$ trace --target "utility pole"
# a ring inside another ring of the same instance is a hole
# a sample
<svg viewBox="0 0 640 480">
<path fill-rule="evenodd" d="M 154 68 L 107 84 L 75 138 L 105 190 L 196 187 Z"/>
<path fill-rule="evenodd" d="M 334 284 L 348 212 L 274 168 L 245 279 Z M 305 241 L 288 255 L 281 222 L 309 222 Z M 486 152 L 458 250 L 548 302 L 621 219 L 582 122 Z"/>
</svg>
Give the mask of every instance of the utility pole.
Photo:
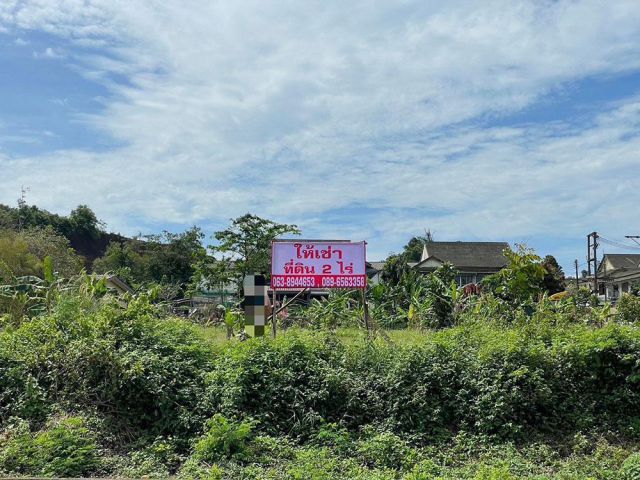
<svg viewBox="0 0 640 480">
<path fill-rule="evenodd" d="M 23 210 L 26 206 L 26 194 L 31 188 L 27 186 L 21 185 L 21 195 L 17 202 L 18 204 L 18 231 L 22 230 L 23 223 L 22 216 Z"/>
<path fill-rule="evenodd" d="M 579 289 L 579 285 L 578 270 L 578 261 L 576 258 L 575 263 L 575 277 L 576 289 L 576 293 Z"/>
<path fill-rule="evenodd" d="M 591 274 L 591 265 L 593 262 L 593 287 L 594 293 L 598 294 L 598 278 L 597 269 L 598 267 L 597 262 L 598 232 L 593 232 L 587 235 L 588 245 L 588 256 L 587 254 L 588 270 L 589 274 Z"/>
<path fill-rule="evenodd" d="M 605 302 L 607 301 L 607 295 L 608 289 L 606 283 L 607 272 L 606 265 L 606 261 L 603 265 L 603 271 L 605 282 L 604 290 L 604 294 Z"/>
</svg>

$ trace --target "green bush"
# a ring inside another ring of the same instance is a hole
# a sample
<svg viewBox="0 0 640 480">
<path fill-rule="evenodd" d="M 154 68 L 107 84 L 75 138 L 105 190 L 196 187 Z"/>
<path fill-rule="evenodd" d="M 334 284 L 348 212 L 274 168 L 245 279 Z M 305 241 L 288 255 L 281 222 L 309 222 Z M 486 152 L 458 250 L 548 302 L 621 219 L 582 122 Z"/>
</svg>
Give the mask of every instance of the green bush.
<svg viewBox="0 0 640 480">
<path fill-rule="evenodd" d="M 415 462 L 416 455 L 414 451 L 406 442 L 396 435 L 390 432 L 383 432 L 373 434 L 367 438 L 360 440 L 356 445 L 358 457 L 362 459 L 365 465 L 372 467 L 387 468 L 397 470 L 402 470 L 412 467 Z"/>
<path fill-rule="evenodd" d="M 344 401 L 348 386 L 344 377 L 352 374 L 339 366 L 339 359 L 344 353 L 343 347 L 329 336 L 289 334 L 274 341 L 259 339 L 229 346 L 223 350 L 221 360 L 214 363 L 207 377 L 205 407 L 208 412 L 219 412 L 228 417 L 248 416 L 259 421 L 263 430 L 276 435 L 286 433 L 311 435 L 321 423 L 339 420 L 346 408 Z"/>
<path fill-rule="evenodd" d="M 414 345 L 405 346 L 380 343 L 344 346 L 328 336 L 289 333 L 278 341 L 258 340 L 228 347 L 223 352 L 224 361 L 215 362 L 207 378 L 205 410 L 231 416 L 248 415 L 259 420 L 263 429 L 275 435 L 292 434 L 306 438 L 315 434 L 320 424 L 337 423 L 353 431 L 364 425 L 377 424 L 392 432 L 415 435 L 425 439 L 446 438 L 459 429 L 510 439 L 525 438 L 533 433 L 544 434 L 571 432 L 596 428 L 628 429 L 630 418 L 640 416 L 640 333 L 631 327 L 611 325 L 601 329 L 573 326 L 535 328 L 528 325 L 506 329 L 484 325 L 471 325 L 439 332 Z"/>
<path fill-rule="evenodd" d="M 315 442 L 319 445 L 331 447 L 335 452 L 344 455 L 351 455 L 355 450 L 354 439 L 348 430 L 334 423 L 321 426 L 315 438 Z"/>
<path fill-rule="evenodd" d="M 640 297 L 629 294 L 623 294 L 620 298 L 617 304 L 617 316 L 620 321 L 624 322 L 633 323 L 640 322 Z"/>
<path fill-rule="evenodd" d="M 543 264 L 543 260 L 531 249 L 523 245 L 517 245 L 515 250 L 508 248 L 503 253 L 508 261 L 508 265 L 497 273 L 484 278 L 482 282 L 485 288 L 514 305 L 524 305 L 536 299 L 544 290 L 544 280 L 547 272 Z"/>
<path fill-rule="evenodd" d="M 517 478 L 511 473 L 507 467 L 501 466 L 488 466 L 483 465 L 479 469 L 475 476 L 474 475 L 473 480 L 517 480 Z"/>
<path fill-rule="evenodd" d="M 132 445 L 131 449 L 120 457 L 116 458 L 113 470 L 120 476 L 127 478 L 140 478 L 144 476 L 150 476 L 156 478 L 161 478 L 168 477 L 178 469 L 183 459 L 177 454 L 176 449 L 175 440 L 171 438 L 159 437 L 149 444 L 140 443 Z"/>
<path fill-rule="evenodd" d="M 191 458 L 185 462 L 178 475 L 178 478 L 182 479 L 197 480 L 222 480 L 225 472 L 221 467 L 215 464 L 211 465 L 204 465 Z M 228 476 L 223 478 L 229 478 Z"/>
<path fill-rule="evenodd" d="M 620 470 L 620 480 L 640 480 L 640 453 L 634 453 L 627 458 L 624 462 Z"/>
<path fill-rule="evenodd" d="M 44 419 L 48 411 L 44 394 L 36 379 L 29 371 L 23 363 L 9 357 L 0 347 L 0 427 L 12 416 L 27 418 L 40 421 Z"/>
<path fill-rule="evenodd" d="M 53 420 L 42 430 L 35 434 L 31 434 L 24 424 L 8 434 L 6 440 L 0 444 L 0 471 L 22 474 L 65 477 L 80 477 L 94 472 L 99 465 L 98 449 L 94 435 L 86 426 L 85 420 L 80 417 L 67 417 Z"/>
<path fill-rule="evenodd" d="M 565 454 L 592 459 L 589 467 L 575 469 L 565 478 L 584 478 L 585 471 L 599 479 L 618 469 L 629 452 L 599 453 L 592 440 L 599 432 L 637 442 L 640 413 L 640 329 L 634 324 L 611 322 L 600 328 L 563 321 L 565 304 L 550 309 L 543 300 L 530 317 L 517 312 L 508 319 L 486 320 L 485 315 L 501 316 L 507 302 L 493 297 L 470 304 L 459 326 L 428 333 L 405 332 L 402 341 L 343 338 L 339 332 L 291 329 L 274 340 L 268 338 L 230 341 L 218 348 L 205 341 L 195 326 L 167 316 L 143 297 L 135 298 L 125 308 L 108 295 L 94 296 L 92 284 L 87 283 L 80 291 L 59 293 L 50 311 L 0 332 L 0 416 L 2 469 L 12 473 L 43 475 L 87 466 L 83 474 L 172 475 L 179 472 L 182 477 L 303 478 L 308 469 L 317 478 L 428 478 L 451 471 L 454 479 L 528 474 L 544 459 L 507 458 L 504 467 L 489 458 L 468 456 L 454 464 L 436 449 L 466 435 L 479 445 L 520 445 L 535 439 L 565 439 Z M 101 422 L 76 425 L 63 419 L 43 424 L 56 411 L 77 412 Z M 212 418 L 205 435 L 195 440 L 207 418 Z M 99 432 L 102 450 L 98 452 L 92 431 Z M 47 462 L 42 458 L 62 452 L 58 461 Z M 53 444 L 72 445 L 67 449 L 55 450 Z M 490 457 L 500 457 L 498 450 L 490 450 Z M 256 419 L 256 424 L 232 419 Z"/>
<path fill-rule="evenodd" d="M 401 478 L 404 480 L 435 480 L 436 478 L 440 478 L 440 473 L 441 475 L 443 469 L 437 465 L 431 460 L 424 460 L 413 466 L 414 467 Z"/>
<path fill-rule="evenodd" d="M 225 459 L 235 458 L 242 459 L 247 449 L 247 444 L 252 434 L 254 423 L 250 422 L 236 422 L 227 420 L 223 415 L 215 414 L 207 423 L 208 432 L 195 444 L 193 456 L 196 460 L 209 463 L 213 463 Z"/>
<path fill-rule="evenodd" d="M 88 410 L 96 407 L 99 413 L 108 415 L 129 432 L 137 430 L 153 437 L 167 434 L 181 438 L 196 433 L 208 415 L 202 414 L 197 406 L 204 389 L 204 374 L 214 358 L 213 350 L 197 333 L 194 327 L 179 319 L 161 318 L 156 310 L 143 298 L 132 301 L 124 310 L 115 300 L 107 297 L 97 303 L 80 295 L 62 296 L 51 313 L 31 320 L 13 331 L 0 334 L 0 368 L 17 368 L 23 380 L 17 379 L 18 384 L 32 378 L 31 386 L 22 391 L 24 408 L 32 408 L 38 396 L 33 392 L 41 392 L 45 403 L 58 405 L 67 410 Z M 14 362 L 2 364 L 2 352 Z M 2 394 L 0 394 L 0 416 L 3 408 Z"/>
</svg>

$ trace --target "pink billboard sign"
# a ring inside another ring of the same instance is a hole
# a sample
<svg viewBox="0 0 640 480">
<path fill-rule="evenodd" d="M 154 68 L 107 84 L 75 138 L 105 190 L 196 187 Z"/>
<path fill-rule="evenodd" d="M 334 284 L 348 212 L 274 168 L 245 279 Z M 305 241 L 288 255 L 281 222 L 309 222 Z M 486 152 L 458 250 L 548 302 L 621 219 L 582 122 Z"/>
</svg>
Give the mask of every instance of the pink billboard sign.
<svg viewBox="0 0 640 480">
<path fill-rule="evenodd" d="M 362 289 L 366 287 L 366 242 L 341 242 L 319 241 L 314 242 L 304 241 L 273 241 L 272 248 L 271 286 L 274 289 L 327 288 L 337 288 Z"/>
</svg>

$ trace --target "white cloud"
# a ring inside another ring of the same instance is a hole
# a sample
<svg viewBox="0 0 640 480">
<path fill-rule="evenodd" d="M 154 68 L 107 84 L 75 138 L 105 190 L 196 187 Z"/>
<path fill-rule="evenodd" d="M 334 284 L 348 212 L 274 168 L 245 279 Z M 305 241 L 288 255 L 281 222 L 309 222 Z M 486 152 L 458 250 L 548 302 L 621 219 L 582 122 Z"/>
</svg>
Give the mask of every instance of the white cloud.
<svg viewBox="0 0 640 480">
<path fill-rule="evenodd" d="M 58 49 L 50 47 L 46 47 L 43 51 L 39 52 L 34 51 L 33 54 L 34 58 L 57 59 L 61 59 L 65 57 L 64 53 Z"/>
<path fill-rule="evenodd" d="M 630 210 L 602 206 L 640 200 L 633 182 L 638 163 L 638 99 L 612 106 L 585 129 L 568 123 L 541 126 L 488 128 L 467 121 L 518 112 L 566 84 L 589 77 L 635 71 L 640 67 L 640 7 L 636 1 L 507 2 L 363 2 L 208 2 L 203 0 L 140 2 L 120 0 L 32 0 L 0 6 L 0 28 L 45 31 L 79 47 L 99 47 L 100 53 L 68 52 L 87 78 L 105 84 L 111 93 L 102 112 L 82 118 L 125 145 L 107 153 L 80 151 L 55 152 L 41 157 L 0 159 L 0 167 L 14 175 L 0 177 L 0 200 L 11 201 L 16 184 L 31 183 L 33 200 L 55 210 L 66 210 L 78 203 L 90 203 L 109 224 L 124 231 L 138 231 L 134 218 L 160 222 L 220 222 L 248 210 L 302 224 L 320 234 L 352 235 L 376 239 L 371 248 L 380 256 L 427 225 L 444 237 L 523 238 L 533 235 L 580 236 L 597 221 L 619 231 L 632 220 Z M 331 211 L 340 210 L 357 225 L 327 225 L 324 220 Z M 352 211 L 357 204 L 374 210 L 362 217 Z M 113 74 L 126 77 L 128 84 L 114 81 Z"/>
</svg>

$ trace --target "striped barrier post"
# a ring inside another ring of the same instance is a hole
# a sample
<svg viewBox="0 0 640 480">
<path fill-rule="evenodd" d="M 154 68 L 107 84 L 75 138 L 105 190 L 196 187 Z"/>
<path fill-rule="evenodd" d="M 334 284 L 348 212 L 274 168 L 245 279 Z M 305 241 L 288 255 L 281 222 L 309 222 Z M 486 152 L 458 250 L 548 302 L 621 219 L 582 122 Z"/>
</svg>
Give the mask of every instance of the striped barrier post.
<svg viewBox="0 0 640 480">
<path fill-rule="evenodd" d="M 264 275 L 246 275 L 243 281 L 244 295 L 245 333 L 250 337 L 264 336 L 266 315 L 266 300 L 268 287 Z"/>
</svg>

